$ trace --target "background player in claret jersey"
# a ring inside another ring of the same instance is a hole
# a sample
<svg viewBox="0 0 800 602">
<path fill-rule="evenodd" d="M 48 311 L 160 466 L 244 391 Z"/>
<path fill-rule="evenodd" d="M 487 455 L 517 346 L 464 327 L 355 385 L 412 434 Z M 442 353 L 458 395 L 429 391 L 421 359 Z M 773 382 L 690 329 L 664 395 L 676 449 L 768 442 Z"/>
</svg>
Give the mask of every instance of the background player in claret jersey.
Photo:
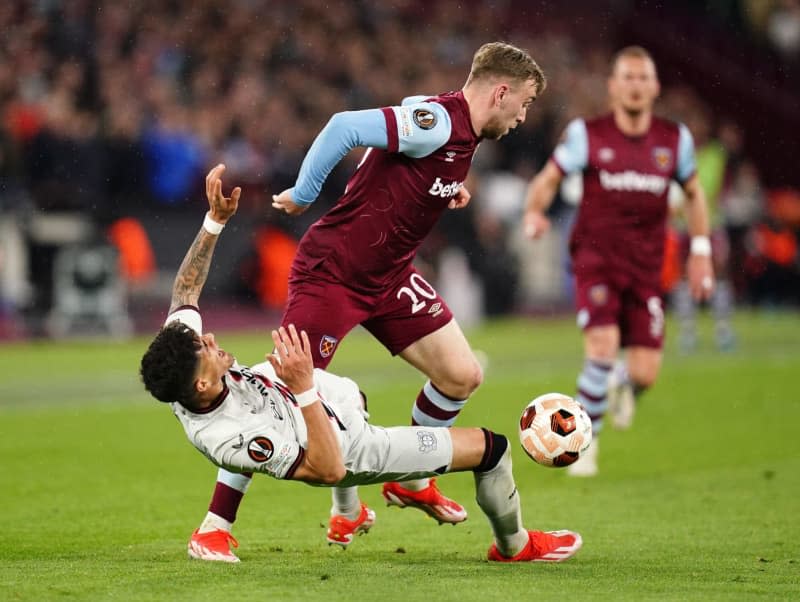
<svg viewBox="0 0 800 602">
<path fill-rule="evenodd" d="M 212 462 L 231 471 L 260 472 L 279 479 L 296 480 L 319 485 L 337 485 L 340 490 L 356 493 L 357 514 L 352 520 L 342 516 L 331 517 L 327 541 L 347 547 L 357 533 L 369 531 L 375 515 L 357 499 L 356 486 L 407 477 L 422 477 L 452 471 L 474 471 L 477 502 L 488 518 L 495 537 L 488 554 L 489 560 L 505 562 L 566 560 L 582 546 L 581 536 L 569 531 L 546 532 L 525 530 L 522 525 L 519 496 L 511 470 L 511 457 L 507 438 L 486 429 L 417 426 L 382 428 L 366 423 L 361 392 L 355 382 L 313 367 L 312 346 L 305 331 L 299 331 L 291 324 L 271 333 L 276 350 L 267 356 L 268 361 L 248 368 L 239 364 L 232 355 L 221 348 L 212 333 L 204 333 L 198 304 L 219 234 L 237 209 L 241 189 L 235 188 L 230 197 L 223 197 L 221 178 L 224 166 L 218 165 L 210 171 L 206 183 L 210 209 L 176 276 L 169 316 L 141 360 L 141 374 L 145 386 L 158 400 L 169 403 L 192 444 Z M 238 563 L 228 544 L 238 545 L 228 530 L 216 529 L 201 539 L 191 538 L 188 550 L 191 557 Z"/>
<path fill-rule="evenodd" d="M 570 239 L 570 253 L 575 276 L 578 323 L 583 330 L 585 362 L 578 379 L 578 398 L 592 418 L 595 435 L 601 430 L 604 415 L 608 409 L 616 426 L 624 429 L 632 420 L 635 395 L 654 384 L 661 365 L 664 323 L 660 278 L 668 213 L 669 180 L 676 179 L 686 194 L 686 216 L 692 241 L 687 273 L 692 294 L 698 299 L 707 298 L 713 288 L 706 202 L 696 174 L 692 136 L 684 125 L 655 117 L 652 110 L 660 89 L 655 65 L 649 53 L 641 47 L 627 47 L 616 54 L 608 82 L 612 113 L 592 120 L 576 119 L 569 124 L 549 163 L 531 181 L 526 201 L 525 227 L 527 235 L 537 238 L 550 228 L 545 214 L 565 174 L 581 171 L 583 175 L 583 197 Z M 580 477 L 596 475 L 598 445 L 595 439 L 589 453 L 568 468 L 569 473 Z M 620 346 L 627 348 L 625 361 L 614 365 Z"/>
<path fill-rule="evenodd" d="M 528 109 L 545 87 L 545 75 L 527 52 L 506 43 L 488 43 L 477 49 L 464 89 L 435 96 L 406 98 L 403 105 L 335 114 L 315 140 L 303 162 L 295 186 L 273 197 L 273 206 L 293 216 L 302 213 L 314 201 L 331 169 L 354 147 L 368 147 L 362 160 L 335 207 L 309 228 L 300 243 L 290 277 L 288 302 L 282 324 L 295 323 L 309 334 L 315 366 L 323 369 L 331 361 L 341 339 L 360 323 L 393 354 L 397 354 L 429 377 L 419 394 L 412 410 L 413 424 L 450 427 L 472 393 L 482 381 L 482 370 L 445 301 L 412 265 L 417 250 L 444 210 L 465 207 L 471 196 L 463 186 L 475 151 L 482 138 L 499 139 L 525 120 Z M 389 504 L 418 507 L 440 522 L 457 523 L 467 519 L 464 507 L 442 495 L 432 480 L 385 484 L 383 494 Z M 220 473 L 209 513 L 233 518 L 245 486 L 242 477 Z"/>
</svg>

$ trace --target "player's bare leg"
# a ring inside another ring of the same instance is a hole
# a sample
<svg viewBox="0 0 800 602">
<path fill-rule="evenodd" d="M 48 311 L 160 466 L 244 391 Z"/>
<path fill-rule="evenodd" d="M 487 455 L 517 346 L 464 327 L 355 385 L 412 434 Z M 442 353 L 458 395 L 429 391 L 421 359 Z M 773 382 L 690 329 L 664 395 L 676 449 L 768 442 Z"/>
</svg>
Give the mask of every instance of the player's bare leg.
<svg viewBox="0 0 800 602">
<path fill-rule="evenodd" d="M 627 348 L 625 360 L 616 367 L 609 381 L 609 412 L 611 416 L 613 426 L 623 431 L 631 426 L 638 397 L 647 389 L 654 384 L 659 374 L 662 360 L 662 353 L 660 349 L 638 346 Z"/>
<path fill-rule="evenodd" d="M 413 343 L 401 352 L 400 356 L 429 377 L 419 394 L 412 411 L 412 424 L 423 426 L 452 426 L 468 398 L 481 383 L 483 376 L 481 367 L 458 324 L 452 319 L 447 325 Z M 382 491 L 389 505 L 412 506 L 420 508 L 441 523 L 447 522 L 453 524 L 461 522 L 467 518 L 467 513 L 461 505 L 441 494 L 433 480 L 422 479 L 400 483 L 386 483 Z"/>
<path fill-rule="evenodd" d="M 616 325 L 601 325 L 587 328 L 584 332 L 584 364 L 577 381 L 578 390 L 576 398 L 585 408 L 592 421 L 593 443 L 584 455 L 576 462 L 567 468 L 567 475 L 586 477 L 597 475 L 597 460 L 599 448 L 597 438 L 603 427 L 603 419 L 608 407 L 608 382 L 620 345 L 620 331 Z"/>
</svg>

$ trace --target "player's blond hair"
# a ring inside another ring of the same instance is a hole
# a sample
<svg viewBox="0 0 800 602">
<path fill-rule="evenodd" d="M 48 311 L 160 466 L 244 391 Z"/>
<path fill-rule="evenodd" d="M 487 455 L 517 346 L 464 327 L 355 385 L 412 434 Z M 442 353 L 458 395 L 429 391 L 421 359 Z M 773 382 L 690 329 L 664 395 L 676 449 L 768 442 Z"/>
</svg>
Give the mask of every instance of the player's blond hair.
<svg viewBox="0 0 800 602">
<path fill-rule="evenodd" d="M 513 45 L 501 42 L 491 42 L 483 45 L 475 52 L 469 76 L 466 85 L 469 85 L 475 81 L 495 76 L 506 77 L 522 82 L 530 80 L 534 80 L 537 95 L 544 91 L 547 82 L 543 71 L 528 52 Z"/>
<path fill-rule="evenodd" d="M 614 54 L 611 64 L 611 73 L 614 74 L 618 63 L 622 58 L 636 58 L 648 60 L 652 63 L 655 69 L 655 62 L 649 51 L 642 47 L 637 45 L 631 45 L 621 49 Z"/>
</svg>

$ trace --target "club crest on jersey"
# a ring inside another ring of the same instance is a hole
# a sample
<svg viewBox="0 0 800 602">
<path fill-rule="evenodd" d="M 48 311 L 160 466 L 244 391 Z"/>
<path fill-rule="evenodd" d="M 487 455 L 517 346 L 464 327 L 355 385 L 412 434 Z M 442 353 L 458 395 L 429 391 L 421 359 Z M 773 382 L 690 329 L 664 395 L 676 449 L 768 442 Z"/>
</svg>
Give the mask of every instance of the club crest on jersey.
<svg viewBox="0 0 800 602">
<path fill-rule="evenodd" d="M 416 125 L 422 129 L 429 130 L 436 126 L 437 119 L 434 113 L 426 109 L 416 109 L 413 113 L 413 120 Z"/>
<path fill-rule="evenodd" d="M 603 284 L 599 284 L 591 287 L 589 291 L 589 297 L 592 303 L 597 306 L 605 305 L 608 299 L 608 291 L 607 286 Z"/>
<path fill-rule="evenodd" d="M 330 356 L 334 351 L 338 343 L 338 339 L 328 335 L 323 335 L 320 341 L 319 350 L 322 357 L 326 358 Z"/>
<path fill-rule="evenodd" d="M 422 453 L 428 453 L 437 450 L 437 439 L 433 432 L 420 430 L 417 433 L 419 445 L 419 451 Z"/>
<path fill-rule="evenodd" d="M 655 147 L 652 152 L 653 159 L 656 166 L 663 171 L 668 171 L 671 169 L 673 161 L 673 154 L 671 149 L 666 147 Z"/>
<path fill-rule="evenodd" d="M 254 461 L 259 463 L 268 461 L 272 457 L 274 450 L 274 446 L 269 438 L 262 436 L 257 436 L 250 440 L 248 444 L 248 456 Z"/>
</svg>

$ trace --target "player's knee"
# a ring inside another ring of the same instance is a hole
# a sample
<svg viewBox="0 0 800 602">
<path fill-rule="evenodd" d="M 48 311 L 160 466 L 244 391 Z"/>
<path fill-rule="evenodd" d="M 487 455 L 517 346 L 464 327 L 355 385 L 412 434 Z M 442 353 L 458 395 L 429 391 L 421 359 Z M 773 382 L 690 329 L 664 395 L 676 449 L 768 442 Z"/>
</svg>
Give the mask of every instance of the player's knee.
<svg viewBox="0 0 800 602">
<path fill-rule="evenodd" d="M 484 451 L 480 462 L 473 471 L 478 472 L 487 472 L 492 470 L 498 466 L 507 454 L 509 447 L 508 439 L 504 435 L 496 433 L 485 428 L 481 429 L 484 435 Z"/>
<path fill-rule="evenodd" d="M 587 358 L 595 361 L 606 362 L 613 362 L 617 355 L 619 348 L 619 338 L 618 331 L 613 327 L 597 327 L 588 329 L 584 332 L 585 354 Z"/>
<path fill-rule="evenodd" d="M 657 370 L 646 370 L 639 373 L 631 375 L 631 380 L 638 389 L 643 390 L 652 387 L 655 383 L 657 378 L 658 372 Z"/>
<path fill-rule="evenodd" d="M 473 357 L 473 360 L 460 365 L 458 369 L 445 377 L 435 380 L 431 379 L 434 386 L 444 394 L 454 400 L 461 400 L 466 399 L 479 387 L 483 380 L 483 372 L 479 363 Z"/>
<path fill-rule="evenodd" d="M 656 382 L 659 372 L 659 365 L 647 363 L 647 364 L 641 365 L 633 364 L 629 364 L 628 368 L 631 381 L 637 388 L 642 390 L 652 387 Z"/>
<path fill-rule="evenodd" d="M 483 370 L 477 359 L 473 357 L 473 359 L 465 369 L 463 377 L 463 387 L 466 392 L 463 398 L 465 398 L 472 394 L 483 382 Z"/>
</svg>

